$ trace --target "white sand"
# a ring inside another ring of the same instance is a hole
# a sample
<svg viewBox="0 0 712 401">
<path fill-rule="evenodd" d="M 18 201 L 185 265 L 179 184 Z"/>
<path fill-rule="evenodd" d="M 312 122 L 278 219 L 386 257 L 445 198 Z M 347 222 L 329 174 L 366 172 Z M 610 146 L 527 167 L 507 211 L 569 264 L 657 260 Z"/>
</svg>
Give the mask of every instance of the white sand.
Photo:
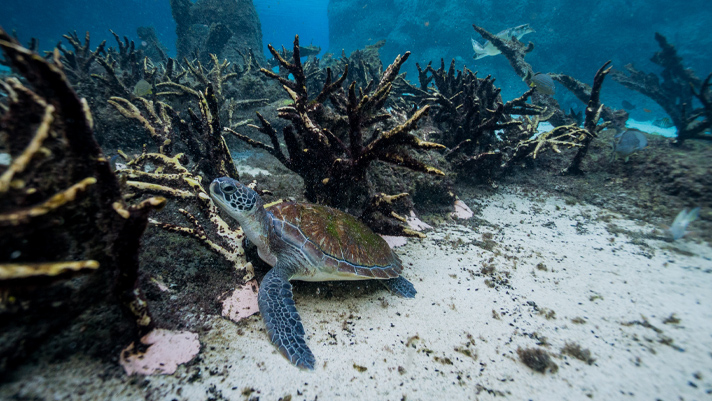
<svg viewBox="0 0 712 401">
<path fill-rule="evenodd" d="M 301 371 L 290 365 L 268 342 L 260 316 L 253 316 L 236 325 L 226 319 L 213 317 L 214 329 L 201 335 L 200 360 L 190 367 L 180 366 L 174 376 L 147 376 L 144 387 L 114 378 L 103 381 L 96 376 L 104 368 L 82 356 L 43 368 L 24 367 L 22 383 L 12 382 L 0 388 L 0 397 L 52 394 L 59 398 L 70 394 L 76 399 L 134 399 L 140 395 L 152 400 L 248 399 L 273 400 L 290 395 L 292 400 L 385 400 L 496 399 L 573 400 L 592 399 L 689 400 L 706 399 L 712 390 L 712 249 L 686 238 L 673 244 L 647 237 L 656 227 L 623 219 L 600 208 L 579 205 L 571 206 L 557 198 L 503 192 L 480 200 L 483 209 L 474 216 L 492 224 L 469 229 L 461 221 L 429 232 L 427 240 L 410 242 L 398 251 L 408 268 L 404 275 L 414 283 L 419 293 L 414 300 L 404 300 L 379 289 L 362 296 L 327 299 L 297 292 L 296 301 L 318 366 L 314 372 Z M 542 343 L 560 369 L 555 373 L 541 374 L 524 365 L 517 356 L 517 347 L 530 348 Z M 559 353 L 569 341 L 590 350 L 595 361 L 592 365 Z M 479 274 L 484 265 L 495 266 L 494 278 Z M 487 233 L 493 236 L 484 248 L 473 244 Z M 662 322 L 673 314 L 680 320 L 676 325 Z M 631 234 L 613 234 L 621 229 Z M 670 249 L 681 249 L 687 256 Z"/>
<path fill-rule="evenodd" d="M 629 118 L 626 122 L 626 128 L 634 128 L 650 134 L 660 135 L 665 137 L 672 138 L 677 137 L 677 131 L 676 127 L 664 128 L 654 125 L 652 120 L 650 121 L 639 121 Z"/>
</svg>

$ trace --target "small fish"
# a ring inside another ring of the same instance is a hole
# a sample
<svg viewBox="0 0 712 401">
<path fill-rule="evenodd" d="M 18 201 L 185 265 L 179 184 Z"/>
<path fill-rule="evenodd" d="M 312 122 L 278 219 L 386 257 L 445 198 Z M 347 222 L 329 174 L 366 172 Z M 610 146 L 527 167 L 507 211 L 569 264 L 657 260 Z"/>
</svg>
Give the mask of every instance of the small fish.
<svg viewBox="0 0 712 401">
<path fill-rule="evenodd" d="M 662 118 L 656 119 L 651 123 L 654 125 L 661 128 L 670 128 L 674 126 L 674 124 L 672 120 L 668 117 L 664 117 Z"/>
<path fill-rule="evenodd" d="M 644 132 L 636 129 L 628 129 L 615 135 L 613 143 L 612 142 L 613 151 L 611 158 L 612 160 L 616 156 L 625 157 L 625 162 L 627 162 L 630 155 L 637 151 L 644 149 L 648 144 L 648 142 Z"/>
<path fill-rule="evenodd" d="M 651 113 L 651 110 L 646 108 L 643 108 L 643 111 L 646 113 Z"/>
<path fill-rule="evenodd" d="M 134 95 L 138 97 L 142 97 L 147 95 L 152 94 L 152 86 L 149 82 L 144 79 L 140 79 L 134 87 L 133 91 Z"/>
<path fill-rule="evenodd" d="M 679 212 L 672 225 L 665 231 L 672 236 L 673 240 L 677 240 L 681 238 L 689 232 L 686 230 L 688 225 L 699 217 L 700 207 L 697 207 L 688 212 L 687 208 L 686 208 Z"/>
<path fill-rule="evenodd" d="M 501 53 L 490 41 L 486 41 L 483 45 L 471 38 L 472 47 L 475 53 L 473 57 L 475 60 L 490 56 L 497 55 Z M 494 35 L 502 39 L 510 41 L 515 37 L 519 40 L 526 34 L 536 32 L 527 24 L 522 25 L 506 29 Z"/>
<path fill-rule="evenodd" d="M 626 110 L 634 110 L 636 107 L 637 106 L 631 103 L 626 100 L 623 100 L 621 103 L 623 108 Z"/>
<path fill-rule="evenodd" d="M 555 85 L 553 80 L 548 74 L 540 73 L 535 73 L 532 77 L 531 73 L 524 77 L 523 81 L 528 82 L 528 87 L 536 88 L 537 91 L 543 94 L 550 95 L 555 95 Z"/>
</svg>

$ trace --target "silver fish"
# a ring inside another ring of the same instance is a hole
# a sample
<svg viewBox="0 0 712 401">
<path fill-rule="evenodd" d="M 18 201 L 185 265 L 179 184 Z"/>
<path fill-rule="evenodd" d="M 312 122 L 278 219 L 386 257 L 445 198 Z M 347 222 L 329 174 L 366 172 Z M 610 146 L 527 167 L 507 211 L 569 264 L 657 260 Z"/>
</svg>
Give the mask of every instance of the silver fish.
<svg viewBox="0 0 712 401">
<path fill-rule="evenodd" d="M 626 163 L 630 155 L 637 151 L 644 149 L 648 144 L 647 138 L 642 131 L 635 129 L 628 129 L 614 136 L 612 158 L 617 155 L 625 158 Z"/>
<path fill-rule="evenodd" d="M 489 40 L 482 44 L 471 38 L 472 47 L 475 53 L 473 57 L 475 60 L 490 56 L 497 55 L 501 53 Z M 511 41 L 514 36 L 519 40 L 526 34 L 535 32 L 535 30 L 528 25 L 530 24 L 524 24 L 516 27 L 508 28 L 494 35 L 502 39 Z"/>
<path fill-rule="evenodd" d="M 528 79 L 525 76 L 525 80 L 527 80 L 530 87 L 534 87 L 539 92 L 543 94 L 550 95 L 555 95 L 555 85 L 553 80 L 548 74 L 540 73 L 536 73 Z"/>
<path fill-rule="evenodd" d="M 683 209 L 676 217 L 672 225 L 665 231 L 672 236 L 673 240 L 677 240 L 681 238 L 688 233 L 687 227 L 692 221 L 696 220 L 699 216 L 700 207 L 697 207 L 688 212 L 687 208 Z"/>
</svg>

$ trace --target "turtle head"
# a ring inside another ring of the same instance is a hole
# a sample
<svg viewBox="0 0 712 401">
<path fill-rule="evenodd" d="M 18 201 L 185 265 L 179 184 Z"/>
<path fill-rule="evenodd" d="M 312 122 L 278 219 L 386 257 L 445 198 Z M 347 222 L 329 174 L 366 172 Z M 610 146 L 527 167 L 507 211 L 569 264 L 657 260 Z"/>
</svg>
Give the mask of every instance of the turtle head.
<svg viewBox="0 0 712 401">
<path fill-rule="evenodd" d="M 210 194 L 212 198 L 218 205 L 241 223 L 243 216 L 253 214 L 257 207 L 262 207 L 263 203 L 259 195 L 253 190 L 238 181 L 228 177 L 222 177 L 214 180 L 210 186 Z"/>
<path fill-rule="evenodd" d="M 211 197 L 217 205 L 225 211 L 238 222 L 249 239 L 253 243 L 259 248 L 267 249 L 268 240 L 271 222 L 264 207 L 264 203 L 258 193 L 238 181 L 228 177 L 216 178 L 210 185 L 209 190 Z"/>
</svg>

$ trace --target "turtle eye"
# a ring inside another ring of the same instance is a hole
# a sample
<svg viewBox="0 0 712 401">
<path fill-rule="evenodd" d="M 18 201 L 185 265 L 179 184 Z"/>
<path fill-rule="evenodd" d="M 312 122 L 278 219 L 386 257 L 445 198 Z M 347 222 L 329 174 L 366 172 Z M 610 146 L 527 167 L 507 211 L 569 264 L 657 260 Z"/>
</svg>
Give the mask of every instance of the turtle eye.
<svg viewBox="0 0 712 401">
<path fill-rule="evenodd" d="M 224 186 L 223 185 L 222 190 L 224 193 L 229 195 L 235 193 L 237 188 L 234 185 L 228 184 Z"/>
</svg>

